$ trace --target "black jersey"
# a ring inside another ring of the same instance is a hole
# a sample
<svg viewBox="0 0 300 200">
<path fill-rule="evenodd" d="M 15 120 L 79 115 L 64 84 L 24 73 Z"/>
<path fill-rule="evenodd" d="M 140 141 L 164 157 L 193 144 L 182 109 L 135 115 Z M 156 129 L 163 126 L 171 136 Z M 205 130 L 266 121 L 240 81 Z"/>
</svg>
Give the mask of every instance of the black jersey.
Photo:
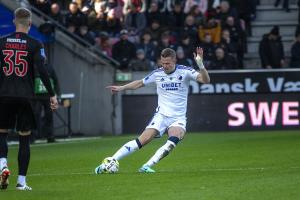
<svg viewBox="0 0 300 200">
<path fill-rule="evenodd" d="M 40 42 L 24 33 L 16 32 L 11 34 L 0 39 L 0 62 L 1 66 L 0 71 L 0 97 L 9 97 L 34 98 L 34 83 L 35 73 L 38 72 L 41 79 L 44 84 L 50 95 L 50 96 L 54 96 L 54 92 L 53 92 L 49 78 L 48 73 L 45 67 L 46 58 L 44 48 Z"/>
</svg>

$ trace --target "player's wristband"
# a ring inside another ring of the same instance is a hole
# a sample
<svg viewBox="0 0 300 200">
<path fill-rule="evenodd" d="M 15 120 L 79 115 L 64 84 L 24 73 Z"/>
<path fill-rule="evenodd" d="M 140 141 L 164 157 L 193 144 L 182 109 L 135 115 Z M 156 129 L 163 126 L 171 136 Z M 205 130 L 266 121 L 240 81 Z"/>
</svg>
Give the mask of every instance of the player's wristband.
<svg viewBox="0 0 300 200">
<path fill-rule="evenodd" d="M 205 67 L 203 63 L 202 58 L 199 56 L 198 55 L 195 59 L 197 65 L 200 70 L 205 68 Z"/>
</svg>

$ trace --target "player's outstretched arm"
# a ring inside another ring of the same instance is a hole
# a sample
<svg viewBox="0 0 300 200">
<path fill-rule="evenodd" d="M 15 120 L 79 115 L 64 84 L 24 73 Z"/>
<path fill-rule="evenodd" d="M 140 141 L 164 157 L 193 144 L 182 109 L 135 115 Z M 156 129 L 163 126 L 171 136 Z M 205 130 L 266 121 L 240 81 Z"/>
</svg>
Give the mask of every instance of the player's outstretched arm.
<svg viewBox="0 0 300 200">
<path fill-rule="evenodd" d="M 122 86 L 114 86 L 116 85 L 107 86 L 106 88 L 110 89 L 113 94 L 117 93 L 121 91 L 128 90 L 134 90 L 144 86 L 143 81 L 144 80 L 138 80 L 134 81 Z"/>
<path fill-rule="evenodd" d="M 197 47 L 196 49 L 196 53 L 192 53 L 194 54 L 194 58 L 196 62 L 199 69 L 199 73 L 200 73 L 197 77 L 197 81 L 201 83 L 208 83 L 210 82 L 210 78 L 208 73 L 203 63 L 203 49 L 201 47 Z"/>
</svg>

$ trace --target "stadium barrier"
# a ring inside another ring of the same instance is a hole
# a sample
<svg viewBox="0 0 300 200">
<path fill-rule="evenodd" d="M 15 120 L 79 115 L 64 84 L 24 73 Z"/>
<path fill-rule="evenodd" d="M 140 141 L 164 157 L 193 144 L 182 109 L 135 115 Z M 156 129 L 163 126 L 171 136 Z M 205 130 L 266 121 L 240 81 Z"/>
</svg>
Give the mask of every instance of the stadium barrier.
<svg viewBox="0 0 300 200">
<path fill-rule="evenodd" d="M 198 132 L 204 131 L 251 130 L 270 130 L 299 129 L 300 109 L 299 100 L 300 102 L 300 69 L 281 69 L 277 70 L 250 70 L 228 71 L 210 71 L 211 80 L 211 84 L 199 84 L 196 82 L 191 82 L 190 87 L 190 94 L 188 103 L 187 122 L 187 130 Z M 152 117 L 157 105 L 157 97 L 155 92 L 155 88 L 151 88 L 147 91 L 141 91 L 137 90 L 133 93 L 125 93 L 122 97 L 122 125 L 124 133 L 134 133 L 138 131 L 142 131 Z"/>
</svg>

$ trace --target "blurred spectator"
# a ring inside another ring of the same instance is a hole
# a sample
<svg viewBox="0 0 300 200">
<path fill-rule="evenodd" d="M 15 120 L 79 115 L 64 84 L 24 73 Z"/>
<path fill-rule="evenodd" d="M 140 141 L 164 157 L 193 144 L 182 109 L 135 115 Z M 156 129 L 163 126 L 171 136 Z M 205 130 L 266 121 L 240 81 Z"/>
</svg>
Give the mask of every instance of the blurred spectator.
<svg viewBox="0 0 300 200">
<path fill-rule="evenodd" d="M 136 28 L 137 32 L 140 33 L 146 26 L 146 18 L 145 14 L 146 8 L 146 4 L 145 0 L 125 0 L 123 9 L 124 19 L 124 24 L 127 29 L 132 27 Z"/>
<path fill-rule="evenodd" d="M 107 7 L 106 12 L 107 10 L 107 15 L 110 17 L 117 18 L 115 19 L 121 20 L 121 19 L 123 16 L 123 10 L 122 3 L 123 5 L 123 0 L 108 0 L 107 3 Z"/>
<path fill-rule="evenodd" d="M 161 23 L 159 24 L 164 24 L 163 21 L 165 17 L 160 11 L 158 5 L 159 4 L 155 1 L 152 1 L 149 8 L 147 14 L 146 12 L 147 25 L 150 26 L 152 24 L 153 20 L 159 21 Z"/>
<path fill-rule="evenodd" d="M 61 13 L 59 4 L 55 3 L 54 2 L 51 6 L 51 10 L 50 17 L 51 17 L 58 22 L 62 24 L 63 24 L 63 17 Z"/>
<path fill-rule="evenodd" d="M 237 43 L 231 40 L 230 33 L 228 29 L 224 29 L 223 31 L 222 29 L 222 36 L 221 41 L 219 45 L 224 49 L 226 53 L 235 57 L 236 59 L 237 55 L 237 51 L 238 51 L 237 47 Z"/>
<path fill-rule="evenodd" d="M 216 20 L 213 18 L 209 18 L 206 23 L 202 26 L 199 27 L 199 37 L 200 41 L 203 41 L 205 35 L 208 34 L 212 36 L 212 41 L 216 44 L 220 42 L 221 36 L 221 26 L 220 22 Z"/>
<path fill-rule="evenodd" d="M 184 13 L 186 14 L 190 13 L 191 10 L 193 6 L 198 6 L 196 1 L 194 0 L 186 0 L 184 6 Z"/>
<path fill-rule="evenodd" d="M 195 24 L 197 27 L 202 24 L 203 24 L 204 20 L 204 16 L 201 11 L 199 6 L 198 5 L 194 5 L 191 9 L 189 13 L 189 15 L 192 15 L 193 16 L 195 20 Z"/>
<path fill-rule="evenodd" d="M 196 24 L 195 23 L 195 19 L 192 15 L 188 15 L 185 20 L 184 26 L 183 27 L 181 31 L 181 33 L 187 33 L 192 41 L 190 42 L 195 43 L 193 42 L 198 42 L 198 36 L 197 38 L 198 33 Z"/>
<path fill-rule="evenodd" d="M 123 29 L 120 33 L 120 41 L 119 41 L 113 45 L 112 51 L 112 55 L 114 59 L 118 61 L 120 64 L 120 69 L 128 69 L 128 65 L 130 61 L 130 60 L 134 58 L 136 54 L 136 49 L 134 45 L 134 44 L 129 41 L 128 40 L 128 31 L 125 29 Z"/>
<path fill-rule="evenodd" d="M 246 30 L 248 35 L 251 35 L 251 21 L 255 19 L 256 15 L 256 10 L 257 0 L 245 0 L 241 1 L 237 1 L 237 9 L 239 13 L 239 18 L 245 21 Z"/>
<path fill-rule="evenodd" d="M 296 40 L 294 44 L 292 45 L 291 52 L 291 56 L 290 67 L 295 68 L 300 68 L 300 33 L 299 30 L 296 34 Z"/>
<path fill-rule="evenodd" d="M 129 64 L 129 69 L 133 71 L 149 71 L 154 69 L 153 66 L 154 65 L 150 63 L 152 62 L 145 57 L 145 53 L 143 49 L 138 49 L 136 52 L 136 58 L 132 59 Z"/>
<path fill-rule="evenodd" d="M 133 43 L 136 44 L 140 42 L 140 38 L 139 33 L 138 35 L 135 29 L 136 28 L 129 28 L 128 31 L 128 40 Z"/>
<path fill-rule="evenodd" d="M 216 18 L 220 20 L 221 20 L 221 24 L 223 25 L 225 23 L 228 16 L 233 16 L 235 19 L 235 21 L 238 21 L 238 17 L 237 12 L 235 9 L 236 8 L 231 8 L 229 2 L 227 1 L 221 1 L 219 9 L 217 9 L 217 14 Z"/>
<path fill-rule="evenodd" d="M 214 57 L 209 66 L 208 69 L 214 69 L 212 70 L 220 69 L 218 70 L 225 69 L 236 69 L 237 67 L 237 63 L 236 59 L 232 56 L 225 53 L 224 49 L 223 49 L 219 47 L 215 50 L 215 54 Z"/>
<path fill-rule="evenodd" d="M 156 58 L 154 57 L 156 57 L 155 52 L 155 45 L 152 43 L 151 38 L 152 40 L 151 35 L 149 32 L 145 31 L 141 36 L 140 42 L 141 43 L 137 44 L 137 49 L 141 49 L 144 50 L 146 58 L 151 59 L 149 60 L 154 62 Z"/>
<path fill-rule="evenodd" d="M 191 59 L 193 59 L 193 54 L 195 47 L 195 43 L 193 43 L 190 37 L 187 33 L 186 33 L 182 35 L 179 42 L 179 46 L 181 47 L 184 52 L 185 57 Z"/>
<path fill-rule="evenodd" d="M 114 36 L 121 31 L 122 27 L 122 25 L 119 17 L 118 19 L 116 15 L 114 12 L 108 12 L 107 18 L 106 21 L 107 28 L 106 29 L 107 32 L 110 33 L 111 36 Z"/>
<path fill-rule="evenodd" d="M 83 25 L 81 26 L 80 26 L 78 34 L 79 38 L 80 37 L 89 43 L 89 44 L 94 45 L 95 43 L 95 39 L 93 34 L 89 31 L 88 32 L 88 27 L 87 25 Z"/>
<path fill-rule="evenodd" d="M 259 45 L 259 51 L 262 67 L 265 68 L 269 69 L 274 68 L 279 68 L 283 67 L 284 63 L 284 51 L 283 46 L 279 32 L 279 28 L 278 26 L 274 26 L 270 32 L 270 33 L 264 35 Z"/>
<path fill-rule="evenodd" d="M 34 6 L 42 12 L 47 15 L 51 14 L 50 13 L 51 8 L 50 10 L 51 5 L 49 0 L 34 0 L 33 3 Z"/>
<path fill-rule="evenodd" d="M 228 29 L 230 32 L 230 36 L 232 43 L 234 43 L 236 45 L 236 49 L 237 57 L 240 69 L 241 68 L 243 68 L 243 64 L 244 52 L 245 52 L 247 47 L 246 32 L 241 28 L 240 24 L 235 22 L 235 18 L 231 16 L 228 16 L 224 25 L 223 24 L 223 29 Z"/>
<path fill-rule="evenodd" d="M 177 59 L 177 64 L 181 65 L 190 66 L 192 67 L 193 63 L 192 60 L 186 57 L 183 49 L 181 46 L 178 46 L 176 51 Z"/>
<path fill-rule="evenodd" d="M 160 22 L 157 20 L 153 20 L 151 24 L 150 28 L 146 29 L 151 35 L 152 40 L 154 45 L 157 46 L 158 44 L 159 39 L 160 41 L 160 36 L 162 32 L 162 27 L 161 29 Z"/>
<path fill-rule="evenodd" d="M 283 9 L 287 12 L 290 12 L 289 5 L 289 0 L 283 0 L 283 6 L 282 4 Z M 282 1 L 280 0 L 276 0 L 275 4 L 273 5 L 276 7 L 278 7 L 280 2 Z"/>
<path fill-rule="evenodd" d="M 81 12 L 78 7 L 77 3 L 73 2 L 72 1 L 69 5 L 69 10 L 67 14 L 66 15 L 66 20 L 65 18 L 66 27 L 70 30 L 71 28 L 71 32 L 75 32 L 73 31 L 72 31 L 75 27 L 75 31 L 79 31 L 79 27 L 82 25 L 86 24 L 87 22 L 86 16 L 83 14 Z"/>
<path fill-rule="evenodd" d="M 95 39 L 96 43 L 96 45 L 99 47 L 103 54 L 108 55 L 106 56 L 112 57 L 112 46 L 111 41 L 108 34 L 104 32 L 100 33 Z"/>
<path fill-rule="evenodd" d="M 185 14 L 183 12 L 182 5 L 180 3 L 176 3 L 172 12 L 168 13 L 167 18 L 167 25 L 173 30 L 177 32 L 178 32 L 181 27 L 183 27 L 185 18 Z"/>
<path fill-rule="evenodd" d="M 216 47 L 214 43 L 212 41 L 212 37 L 209 33 L 205 34 L 203 41 L 200 43 L 200 47 L 203 49 L 204 53 L 204 64 L 205 66 L 209 65 L 212 60 L 214 56 Z"/>
<path fill-rule="evenodd" d="M 174 49 L 175 46 L 170 43 L 170 35 L 167 33 L 163 33 L 161 36 L 160 40 L 156 49 L 156 57 L 159 57 L 161 52 L 163 49 L 168 48 Z"/>
<path fill-rule="evenodd" d="M 100 0 L 95 0 L 94 4 L 93 5 L 90 9 L 90 11 L 87 16 L 88 20 L 88 25 L 91 29 L 92 31 L 97 32 L 102 31 L 106 31 L 107 29 L 107 19 L 106 6 L 106 2 L 104 2 Z"/>
</svg>

